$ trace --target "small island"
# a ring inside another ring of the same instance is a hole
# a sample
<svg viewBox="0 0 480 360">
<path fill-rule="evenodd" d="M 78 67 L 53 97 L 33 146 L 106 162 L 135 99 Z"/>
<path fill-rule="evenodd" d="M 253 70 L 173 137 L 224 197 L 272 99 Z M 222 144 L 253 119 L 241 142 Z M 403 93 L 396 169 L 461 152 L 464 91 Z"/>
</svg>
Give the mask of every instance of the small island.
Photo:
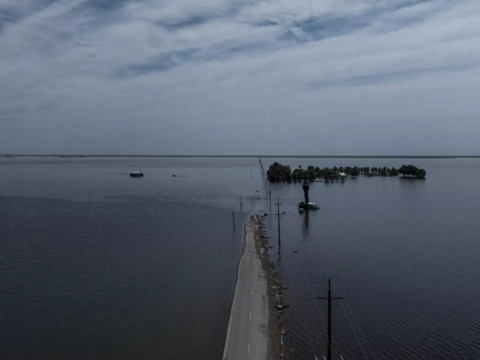
<svg viewBox="0 0 480 360">
<path fill-rule="evenodd" d="M 415 179 L 425 179 L 426 175 L 426 170 L 418 168 L 412 165 L 404 165 L 399 169 L 392 167 L 390 168 L 385 166 L 381 167 L 361 167 L 355 166 L 339 167 L 335 166 L 331 168 L 326 167 L 324 168 L 309 166 L 305 169 L 300 166 L 292 171 L 291 167 L 287 165 L 283 165 L 277 162 L 271 164 L 267 172 L 267 177 L 269 181 L 273 183 L 278 182 L 312 182 L 318 179 L 322 179 L 327 183 L 335 181 L 339 182 L 349 178 L 355 179 L 360 175 L 371 177 L 398 177 L 400 173 L 404 178 Z"/>
</svg>

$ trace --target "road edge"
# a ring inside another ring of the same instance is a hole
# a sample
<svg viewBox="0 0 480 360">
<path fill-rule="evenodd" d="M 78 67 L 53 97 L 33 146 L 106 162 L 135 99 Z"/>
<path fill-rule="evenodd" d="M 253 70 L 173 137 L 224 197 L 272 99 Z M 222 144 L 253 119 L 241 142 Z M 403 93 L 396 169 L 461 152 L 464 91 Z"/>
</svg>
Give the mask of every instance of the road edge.
<svg viewBox="0 0 480 360">
<path fill-rule="evenodd" d="M 254 226 L 258 224 L 257 214 L 250 215 L 250 220 L 244 227 L 244 241 L 242 250 L 242 254 L 239 260 L 237 267 L 237 274 L 234 294 L 230 311 L 229 321 L 228 325 L 222 357 L 222 360 L 225 360 L 227 354 L 229 337 L 231 328 L 233 315 L 235 304 L 236 297 L 237 295 L 239 275 L 243 258 L 245 253 L 247 238 L 246 229 L 249 224 L 253 221 L 255 221 Z"/>
</svg>

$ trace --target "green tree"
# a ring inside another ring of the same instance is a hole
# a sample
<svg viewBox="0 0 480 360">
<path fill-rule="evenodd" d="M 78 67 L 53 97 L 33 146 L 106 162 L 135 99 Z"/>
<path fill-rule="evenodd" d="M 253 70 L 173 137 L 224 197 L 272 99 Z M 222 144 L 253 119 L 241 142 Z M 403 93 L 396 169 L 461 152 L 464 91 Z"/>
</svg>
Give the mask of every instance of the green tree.
<svg viewBox="0 0 480 360">
<path fill-rule="evenodd" d="M 426 173 L 427 172 L 423 169 L 417 169 L 415 173 L 415 175 L 416 177 L 421 179 L 425 179 Z"/>
<path fill-rule="evenodd" d="M 314 169 L 313 166 L 310 170 L 310 168 L 306 171 L 305 172 L 305 179 L 312 181 L 315 180 L 316 174 Z"/>
<path fill-rule="evenodd" d="M 271 164 L 268 171 L 267 172 L 267 176 L 269 180 L 269 181 L 273 182 L 286 181 L 290 181 L 291 179 L 291 170 L 290 166 L 288 166 L 282 165 L 277 162 Z"/>
<path fill-rule="evenodd" d="M 305 178 L 305 170 L 301 169 L 302 168 L 298 168 L 294 170 L 292 174 L 292 177 L 295 181 L 302 180 Z"/>
<path fill-rule="evenodd" d="M 407 170 L 408 175 L 411 176 L 415 176 L 416 174 L 416 170 L 417 172 L 418 168 L 412 165 L 408 165 Z"/>
</svg>

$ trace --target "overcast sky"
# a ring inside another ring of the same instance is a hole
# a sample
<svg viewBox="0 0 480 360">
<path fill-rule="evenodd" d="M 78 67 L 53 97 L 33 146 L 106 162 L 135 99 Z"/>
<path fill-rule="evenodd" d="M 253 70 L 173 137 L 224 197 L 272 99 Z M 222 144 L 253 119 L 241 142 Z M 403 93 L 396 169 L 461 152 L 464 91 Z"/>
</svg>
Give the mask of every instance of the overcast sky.
<svg viewBox="0 0 480 360">
<path fill-rule="evenodd" d="M 127 154 L 218 154 L 393 155 L 480 154 L 480 0 L 84 0 L 0 0 L 0 153 Z"/>
</svg>

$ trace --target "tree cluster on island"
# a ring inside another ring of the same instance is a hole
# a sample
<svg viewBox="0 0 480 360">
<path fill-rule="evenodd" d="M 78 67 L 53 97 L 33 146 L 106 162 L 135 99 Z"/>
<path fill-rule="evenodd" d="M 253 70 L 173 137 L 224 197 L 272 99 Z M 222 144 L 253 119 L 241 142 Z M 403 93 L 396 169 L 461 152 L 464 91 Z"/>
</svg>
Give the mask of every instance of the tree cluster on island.
<svg viewBox="0 0 480 360">
<path fill-rule="evenodd" d="M 399 173 L 403 175 L 403 177 L 425 179 L 426 175 L 426 171 L 424 169 L 420 169 L 412 165 L 401 165 L 403 166 L 399 169 Z"/>
<path fill-rule="evenodd" d="M 384 167 L 342 167 L 344 166 L 330 168 L 326 167 L 324 168 L 309 166 L 305 169 L 300 166 L 292 171 L 290 166 L 282 165 L 275 161 L 269 168 L 267 175 L 270 182 L 282 182 L 313 181 L 316 179 L 324 179 L 327 181 L 338 179 L 348 176 L 354 178 L 360 175 L 364 175 L 370 177 L 378 176 L 385 177 L 394 177 L 400 175 L 424 179 L 426 175 L 425 170 L 416 168 L 415 166 L 409 165 L 407 166 L 403 165 L 400 169 Z"/>
<path fill-rule="evenodd" d="M 290 166 L 286 165 L 282 165 L 277 162 L 276 162 L 272 164 L 271 164 L 268 171 L 267 172 L 267 176 L 271 183 L 272 182 L 291 182 L 292 180 L 292 172 Z"/>
</svg>

